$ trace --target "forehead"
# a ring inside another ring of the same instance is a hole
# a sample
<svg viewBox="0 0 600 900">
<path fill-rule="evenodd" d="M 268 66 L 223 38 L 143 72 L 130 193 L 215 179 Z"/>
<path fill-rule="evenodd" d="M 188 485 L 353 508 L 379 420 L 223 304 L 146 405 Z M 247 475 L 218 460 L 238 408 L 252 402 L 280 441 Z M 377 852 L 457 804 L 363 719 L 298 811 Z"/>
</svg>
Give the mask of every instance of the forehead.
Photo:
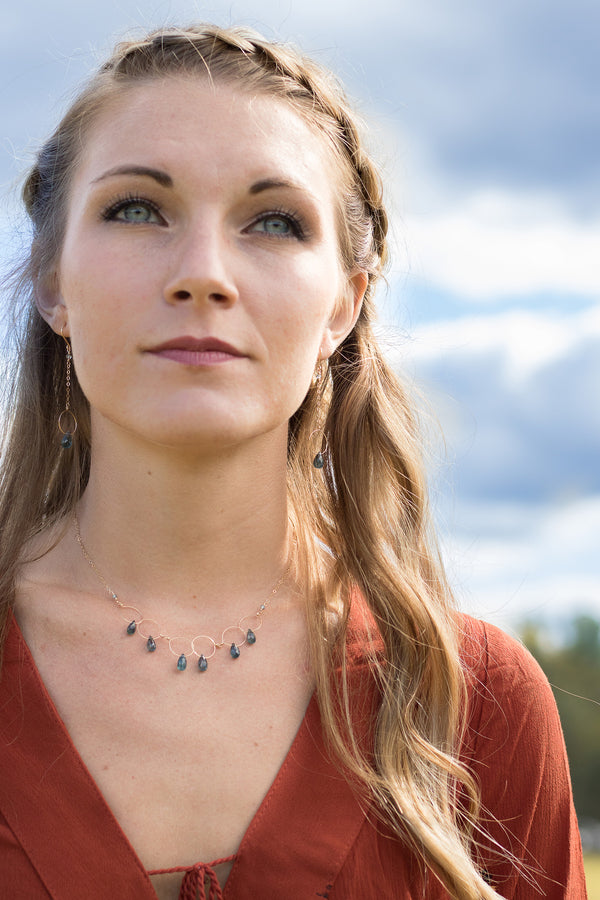
<svg viewBox="0 0 600 900">
<path fill-rule="evenodd" d="M 262 94 L 254 95 L 237 87 L 188 76 L 176 76 L 129 85 L 112 94 L 103 105 L 84 134 L 73 187 L 96 177 L 100 171 L 122 163 L 161 166 L 180 169 L 188 178 L 220 183 L 225 188 L 232 180 L 257 179 L 276 176 L 305 185 L 324 202 L 335 206 L 339 173 L 330 141 L 283 99 Z"/>
</svg>

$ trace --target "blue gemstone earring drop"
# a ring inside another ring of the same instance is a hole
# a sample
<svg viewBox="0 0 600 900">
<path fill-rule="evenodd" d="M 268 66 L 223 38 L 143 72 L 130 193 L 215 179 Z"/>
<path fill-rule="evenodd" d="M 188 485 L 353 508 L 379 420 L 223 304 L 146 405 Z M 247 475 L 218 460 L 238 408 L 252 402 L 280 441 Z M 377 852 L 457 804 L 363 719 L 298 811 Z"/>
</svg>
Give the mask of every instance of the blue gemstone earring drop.
<svg viewBox="0 0 600 900">
<path fill-rule="evenodd" d="M 313 458 L 313 466 L 317 469 L 323 469 L 325 461 L 325 454 L 328 450 L 328 443 L 326 433 L 320 431 L 320 430 L 316 430 L 311 433 L 310 438 L 316 436 L 320 436 L 321 447 Z"/>
</svg>

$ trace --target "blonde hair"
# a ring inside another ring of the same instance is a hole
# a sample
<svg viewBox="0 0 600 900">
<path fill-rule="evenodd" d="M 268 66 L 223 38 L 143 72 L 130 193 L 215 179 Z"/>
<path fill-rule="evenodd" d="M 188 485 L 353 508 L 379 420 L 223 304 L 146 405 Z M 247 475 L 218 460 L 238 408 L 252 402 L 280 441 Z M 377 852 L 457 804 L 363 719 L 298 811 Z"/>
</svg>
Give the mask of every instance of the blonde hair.
<svg viewBox="0 0 600 900">
<path fill-rule="evenodd" d="M 112 95 L 140 82 L 177 75 L 203 77 L 286 102 L 328 141 L 340 165 L 339 235 L 341 259 L 348 273 L 359 268 L 368 273 L 368 285 L 357 325 L 331 357 L 322 378 L 313 384 L 289 427 L 289 493 L 300 553 L 299 566 L 311 600 L 310 630 L 313 662 L 325 736 L 340 762 L 358 781 L 392 831 L 409 844 L 456 900 L 492 900 L 499 896 L 482 878 L 475 863 L 478 795 L 475 783 L 458 758 L 464 728 L 466 689 L 451 598 L 429 531 L 426 496 L 417 424 L 407 395 L 384 360 L 373 335 L 373 288 L 385 262 L 387 223 L 378 173 L 363 147 L 357 122 L 337 81 L 287 46 L 268 42 L 248 29 L 203 26 L 157 31 L 140 40 L 121 43 L 76 100 L 38 156 L 24 186 L 23 197 L 34 227 L 32 250 L 17 287 L 29 302 L 0 475 L 0 596 L 3 602 L 0 625 L 4 632 L 14 594 L 18 562 L 27 539 L 68 515 L 86 487 L 90 462 L 89 406 L 73 374 L 71 399 L 80 424 L 71 453 L 61 453 L 56 431 L 65 373 L 64 344 L 35 310 L 34 291 L 53 277 L 63 238 L 69 185 L 90 123 Z M 358 593 L 365 600 L 373 642 L 365 649 L 379 700 L 373 714 L 373 746 L 365 746 L 354 728 L 357 698 L 351 687 L 346 655 L 350 602 Z M 312 468 L 315 433 L 324 434 L 325 466 L 320 472 Z M 323 575 L 323 547 L 333 560 L 326 581 Z M 341 614 L 331 634 L 331 606 Z"/>
</svg>

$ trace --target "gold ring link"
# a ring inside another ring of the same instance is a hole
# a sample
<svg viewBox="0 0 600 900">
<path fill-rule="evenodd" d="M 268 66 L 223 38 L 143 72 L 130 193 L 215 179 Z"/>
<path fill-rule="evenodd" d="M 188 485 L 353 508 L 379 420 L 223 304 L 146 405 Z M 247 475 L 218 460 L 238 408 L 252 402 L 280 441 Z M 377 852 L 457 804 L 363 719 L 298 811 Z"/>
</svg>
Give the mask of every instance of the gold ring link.
<svg viewBox="0 0 600 900">
<path fill-rule="evenodd" d="M 63 435 L 68 434 L 74 434 L 77 429 L 78 425 L 77 420 L 73 412 L 69 409 L 64 409 L 60 414 L 58 420 L 58 426 L 59 430 Z M 70 417 L 72 422 L 72 427 L 64 427 L 64 418 L 62 418 L 66 416 Z"/>
<path fill-rule="evenodd" d="M 207 661 L 212 658 L 215 654 L 218 646 L 215 640 L 210 635 L 200 634 L 192 639 L 191 644 L 192 651 L 195 655 L 199 657 L 203 655 Z M 203 639 L 209 642 L 212 646 L 212 650 L 207 654 L 198 652 L 195 645 L 196 641 L 201 640 L 199 639 Z"/>
<path fill-rule="evenodd" d="M 157 621 L 150 618 L 142 618 L 136 623 L 137 627 L 137 632 L 142 638 L 146 640 L 151 637 L 152 637 L 156 640 L 160 638 L 164 638 L 164 636 L 160 631 L 160 626 Z M 157 626 L 157 632 L 156 637 L 150 633 L 146 634 L 141 630 L 142 623 L 145 623 L 151 622 Z"/>
<path fill-rule="evenodd" d="M 223 631 L 221 637 L 220 647 L 230 644 L 235 643 L 238 648 L 242 647 L 247 643 L 246 632 L 239 624 L 237 625 L 230 626 Z M 242 634 L 243 638 L 241 641 L 231 641 L 226 639 L 225 634 L 232 631 L 238 631 Z"/>
</svg>

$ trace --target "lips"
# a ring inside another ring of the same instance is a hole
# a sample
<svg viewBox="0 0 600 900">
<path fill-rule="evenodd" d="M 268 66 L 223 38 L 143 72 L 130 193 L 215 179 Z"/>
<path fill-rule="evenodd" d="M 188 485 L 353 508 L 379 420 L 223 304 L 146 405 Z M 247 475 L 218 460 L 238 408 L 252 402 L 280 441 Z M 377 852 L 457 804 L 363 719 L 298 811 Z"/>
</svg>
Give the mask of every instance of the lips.
<svg viewBox="0 0 600 900">
<path fill-rule="evenodd" d="M 191 336 L 181 336 L 164 342 L 154 347 L 149 348 L 148 352 L 159 357 L 192 366 L 203 366 L 219 364 L 246 356 L 236 348 L 226 342 L 212 337 L 208 337 L 199 339 Z"/>
</svg>

